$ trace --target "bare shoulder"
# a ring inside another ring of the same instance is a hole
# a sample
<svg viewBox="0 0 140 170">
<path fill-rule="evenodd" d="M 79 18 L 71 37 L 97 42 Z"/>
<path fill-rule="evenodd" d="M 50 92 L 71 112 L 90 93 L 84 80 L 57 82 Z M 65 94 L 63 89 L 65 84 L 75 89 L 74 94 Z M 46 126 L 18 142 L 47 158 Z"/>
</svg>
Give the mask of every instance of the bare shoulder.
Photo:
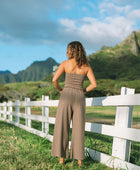
<svg viewBox="0 0 140 170">
<path fill-rule="evenodd" d="M 67 60 L 66 60 L 61 63 L 63 65 L 65 65 L 66 64 Z"/>
<path fill-rule="evenodd" d="M 66 68 L 72 64 L 73 63 L 69 60 L 66 60 L 61 63 L 65 68 Z"/>
<path fill-rule="evenodd" d="M 87 64 L 83 66 L 84 71 L 85 69 L 86 75 L 89 71 L 93 70 L 92 69 L 90 65 L 91 64 Z"/>
<path fill-rule="evenodd" d="M 91 67 L 89 63 L 87 66 L 88 71 L 93 69 Z"/>
<path fill-rule="evenodd" d="M 67 60 L 63 61 L 60 65 L 62 66 L 60 67 L 65 67 L 65 66 L 67 62 Z"/>
</svg>

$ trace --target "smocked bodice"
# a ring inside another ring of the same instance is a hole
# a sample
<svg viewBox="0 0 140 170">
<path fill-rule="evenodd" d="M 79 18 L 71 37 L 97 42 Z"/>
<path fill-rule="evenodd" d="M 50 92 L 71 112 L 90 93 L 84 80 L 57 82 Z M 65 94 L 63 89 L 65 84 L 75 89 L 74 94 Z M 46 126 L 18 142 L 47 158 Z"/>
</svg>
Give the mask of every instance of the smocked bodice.
<svg viewBox="0 0 140 170">
<path fill-rule="evenodd" d="M 65 73 L 65 86 L 66 88 L 71 87 L 69 88 L 83 89 L 83 84 L 85 76 L 85 75 L 73 73 Z"/>
</svg>

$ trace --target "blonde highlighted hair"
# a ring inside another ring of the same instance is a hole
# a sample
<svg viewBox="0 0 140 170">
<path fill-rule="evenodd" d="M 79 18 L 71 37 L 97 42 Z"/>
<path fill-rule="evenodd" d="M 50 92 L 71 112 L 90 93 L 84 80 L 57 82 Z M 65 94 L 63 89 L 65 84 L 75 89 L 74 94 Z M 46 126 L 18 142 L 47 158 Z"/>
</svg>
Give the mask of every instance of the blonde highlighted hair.
<svg viewBox="0 0 140 170">
<path fill-rule="evenodd" d="M 70 58 L 75 58 L 76 61 L 78 66 L 81 67 L 83 65 L 88 65 L 88 60 L 87 59 L 85 50 L 82 44 L 78 41 L 74 41 L 70 43 L 69 43 L 67 47 L 68 48 L 70 48 L 71 54 L 70 53 Z"/>
</svg>

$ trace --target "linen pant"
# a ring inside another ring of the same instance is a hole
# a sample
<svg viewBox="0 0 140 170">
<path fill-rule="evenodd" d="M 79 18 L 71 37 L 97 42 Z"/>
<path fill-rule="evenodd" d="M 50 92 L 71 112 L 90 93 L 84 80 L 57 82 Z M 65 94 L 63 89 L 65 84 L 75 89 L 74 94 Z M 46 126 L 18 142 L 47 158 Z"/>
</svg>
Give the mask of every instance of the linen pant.
<svg viewBox="0 0 140 170">
<path fill-rule="evenodd" d="M 53 140 L 52 149 L 51 155 L 66 158 L 68 158 L 69 140 L 69 133 L 71 118 L 72 120 L 72 138 L 71 143 L 70 158 L 79 160 L 83 160 L 85 157 L 84 143 L 85 125 L 85 98 L 83 90 L 79 89 L 71 88 L 64 88 L 60 96 L 60 98 L 57 110 L 56 117 Z"/>
</svg>

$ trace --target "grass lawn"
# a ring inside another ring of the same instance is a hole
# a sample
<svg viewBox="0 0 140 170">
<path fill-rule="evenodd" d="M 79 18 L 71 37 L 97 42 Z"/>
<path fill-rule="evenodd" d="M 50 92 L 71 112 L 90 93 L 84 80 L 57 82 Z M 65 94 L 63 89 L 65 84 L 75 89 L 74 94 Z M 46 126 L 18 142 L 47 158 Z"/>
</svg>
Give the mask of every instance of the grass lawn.
<svg viewBox="0 0 140 170">
<path fill-rule="evenodd" d="M 115 119 L 116 107 L 86 107 L 86 122 L 91 122 L 114 125 Z M 107 154 L 111 155 L 112 149 L 112 147 L 113 137 L 98 134 L 94 133 L 86 132 L 85 135 L 85 146 L 96 150 Z M 138 142 L 133 142 L 132 140 L 131 145 L 131 149 L 130 162 L 140 166 L 140 143 Z M 132 127 L 137 129 L 140 128 L 140 106 L 134 106 L 133 113 L 133 122 Z M 42 108 L 40 107 L 31 107 L 31 114 L 40 115 L 42 114 Z M 37 130 L 42 130 L 42 126 L 41 122 L 32 120 L 31 123 L 32 128 L 39 129 Z M 49 109 L 49 113 L 50 117 L 55 117 L 56 113 L 56 107 L 50 107 Z M 56 166 L 59 170 L 60 165 L 57 164 L 58 160 L 58 158 L 54 158 L 50 157 L 51 160 L 55 159 L 56 163 L 51 163 L 52 169 Z M 66 160 L 67 163 L 66 166 L 70 164 L 71 165 L 72 163 L 74 167 L 75 165 L 76 167 L 77 163 L 75 160 L 71 161 L 72 160 Z M 49 129 L 49 133 L 53 135 L 53 133 L 54 125 L 50 124 Z M 89 159 L 92 163 L 93 162 L 90 158 L 86 158 L 84 162 L 83 169 L 85 168 L 86 170 L 86 160 L 88 163 Z M 41 141 L 45 139 L 43 139 L 34 135 L 27 133 L 29 132 L 23 132 L 33 136 L 35 136 L 35 138 L 39 138 Z M 20 118 L 21 123 L 25 125 L 25 120 L 24 118 Z M 25 111 L 25 107 L 20 107 L 20 111 L 24 113 Z M 93 165 L 89 162 L 89 167 L 87 167 L 92 169 L 92 168 L 92 165 L 93 167 L 95 163 L 95 161 Z M 51 149 L 51 143 L 47 141 L 46 140 L 44 141 L 48 143 L 47 144 Z M 50 150 L 45 151 L 50 155 Z M 70 140 L 71 138 L 71 129 L 70 131 Z M 6 125 L 12 127 L 14 126 L 8 125 Z M 95 164 L 99 165 L 99 162 Z M 96 167 L 93 168 L 94 169 L 96 169 Z M 105 165 L 100 165 L 103 166 Z"/>
<path fill-rule="evenodd" d="M 87 156 L 85 160 L 84 159 L 83 164 L 80 168 L 77 164 L 77 160 L 65 159 L 65 161 L 64 165 L 59 165 L 58 163 L 58 159 L 57 157 L 53 157 L 50 155 L 51 151 L 51 142 L 50 142 L 44 138 L 42 138 L 36 135 L 30 133 L 22 129 L 15 126 L 9 124 L 3 121 L 0 121 L 0 169 L 5 170 L 15 170 L 19 169 L 36 170 L 62 170 L 67 169 L 71 170 L 75 169 L 76 170 L 83 169 L 83 170 L 87 169 L 102 170 L 102 169 L 107 170 L 111 170 L 111 168 L 109 168 L 104 165 L 94 161 L 89 157 Z"/>
<path fill-rule="evenodd" d="M 112 106 L 107 107 L 109 106 L 103 107 L 99 106 L 97 107 L 86 107 L 86 122 L 92 122 L 96 123 L 107 124 L 114 125 L 115 121 L 116 107 L 114 106 L 110 107 Z M 134 106 L 133 111 L 133 119 L 132 128 L 135 128 L 140 129 L 140 106 Z M 40 107 L 31 107 L 31 114 L 38 115 L 42 115 L 42 108 Z M 49 116 L 51 117 L 55 117 L 56 115 L 56 111 L 57 107 L 49 107 Z M 21 107 L 19 111 L 25 113 L 25 107 Z"/>
</svg>

